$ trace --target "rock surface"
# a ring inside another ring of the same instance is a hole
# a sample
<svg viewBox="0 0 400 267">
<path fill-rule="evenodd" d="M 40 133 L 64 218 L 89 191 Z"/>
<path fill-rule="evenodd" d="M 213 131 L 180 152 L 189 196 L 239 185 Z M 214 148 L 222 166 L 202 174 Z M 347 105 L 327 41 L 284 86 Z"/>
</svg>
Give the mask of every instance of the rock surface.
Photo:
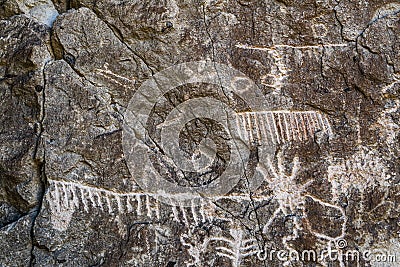
<svg viewBox="0 0 400 267">
<path fill-rule="evenodd" d="M 75 0 L 33 1 L 11 0 L 0 3 L 0 266 L 361 266 L 398 266 L 400 261 L 400 187 L 400 82 L 400 4 L 394 0 L 346 1 L 317 0 L 297 1 L 287 0 L 187 1 L 165 0 L 135 1 Z M 181 192 L 191 192 L 186 200 Z"/>
</svg>

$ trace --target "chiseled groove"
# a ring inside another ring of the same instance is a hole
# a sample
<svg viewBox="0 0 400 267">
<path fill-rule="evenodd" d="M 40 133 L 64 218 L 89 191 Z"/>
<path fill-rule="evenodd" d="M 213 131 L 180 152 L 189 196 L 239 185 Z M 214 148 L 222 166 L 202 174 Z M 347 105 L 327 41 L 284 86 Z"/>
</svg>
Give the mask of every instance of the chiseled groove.
<svg viewBox="0 0 400 267">
<path fill-rule="evenodd" d="M 286 142 L 297 142 L 304 141 L 314 137 L 314 134 L 319 131 L 332 135 L 332 131 L 328 119 L 318 112 L 312 111 L 289 111 L 283 110 L 281 111 L 246 112 L 236 114 L 238 115 L 237 124 L 242 137 L 247 138 L 251 142 L 255 141 L 256 138 L 259 143 L 261 141 L 279 144 Z"/>
</svg>

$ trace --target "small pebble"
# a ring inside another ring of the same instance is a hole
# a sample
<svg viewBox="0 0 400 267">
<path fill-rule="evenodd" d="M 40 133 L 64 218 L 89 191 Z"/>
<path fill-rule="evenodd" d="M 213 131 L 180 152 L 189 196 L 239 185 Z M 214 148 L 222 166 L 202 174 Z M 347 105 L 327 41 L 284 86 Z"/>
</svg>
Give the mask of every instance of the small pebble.
<svg viewBox="0 0 400 267">
<path fill-rule="evenodd" d="M 166 27 L 168 28 L 172 28 L 173 26 L 173 24 L 169 21 L 166 22 Z"/>
</svg>

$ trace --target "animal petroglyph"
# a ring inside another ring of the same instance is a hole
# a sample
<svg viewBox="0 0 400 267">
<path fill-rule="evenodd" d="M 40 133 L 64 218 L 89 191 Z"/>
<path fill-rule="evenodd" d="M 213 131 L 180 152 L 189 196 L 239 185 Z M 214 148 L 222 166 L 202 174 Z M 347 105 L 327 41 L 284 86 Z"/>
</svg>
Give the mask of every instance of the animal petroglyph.
<svg viewBox="0 0 400 267">
<path fill-rule="evenodd" d="M 189 207 L 182 206 L 176 205 L 171 205 L 172 212 L 173 216 L 173 220 L 179 223 L 184 223 L 185 227 L 191 231 L 192 228 L 197 226 L 203 223 L 208 222 L 213 220 L 214 214 L 215 205 L 210 201 L 203 199 L 200 205 L 194 203 Z"/>
<path fill-rule="evenodd" d="M 291 173 L 288 175 L 284 169 L 282 155 L 280 152 L 277 157 L 277 169 L 269 158 L 268 163 L 269 171 L 261 165 L 259 166 L 258 170 L 262 173 L 273 193 L 274 199 L 278 203 L 278 207 L 272 214 L 263 228 L 263 233 L 268 233 L 275 220 L 281 216 L 285 217 L 290 216 L 293 220 L 293 233 L 282 238 L 282 243 L 286 249 L 291 250 L 289 242 L 298 238 L 300 232 L 304 230 L 303 228 L 305 223 L 304 219 L 306 219 L 308 215 L 305 207 L 307 198 L 317 203 L 323 207 L 337 210 L 341 215 L 342 221 L 341 234 L 337 236 L 330 236 L 324 233 L 320 233 L 308 227 L 312 234 L 321 239 L 332 242 L 344 237 L 346 230 L 347 217 L 343 208 L 326 202 L 308 194 L 306 190 L 314 181 L 310 181 L 303 184 L 297 183 L 297 176 L 300 169 L 300 163 L 298 158 L 296 156 L 293 160 Z"/>
</svg>

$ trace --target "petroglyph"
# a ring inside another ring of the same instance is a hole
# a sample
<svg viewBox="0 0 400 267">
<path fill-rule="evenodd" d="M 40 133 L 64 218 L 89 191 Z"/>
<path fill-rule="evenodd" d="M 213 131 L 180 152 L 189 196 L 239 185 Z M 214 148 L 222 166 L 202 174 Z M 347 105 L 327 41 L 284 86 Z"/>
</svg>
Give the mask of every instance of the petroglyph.
<svg viewBox="0 0 400 267">
<path fill-rule="evenodd" d="M 206 240 L 207 244 L 215 242 L 218 244 L 215 249 L 218 256 L 229 258 L 231 260 L 232 266 L 237 267 L 241 266 L 241 262 L 242 262 L 244 258 L 254 255 L 258 253 L 260 249 L 256 239 L 252 238 L 246 239 L 244 231 L 240 229 L 236 229 L 232 228 L 234 229 L 230 229 L 230 234 L 232 238 L 220 237 L 212 237 Z"/>
<path fill-rule="evenodd" d="M 191 231 L 191 229 L 205 222 L 212 221 L 214 212 L 213 212 L 216 207 L 209 201 L 205 200 L 201 200 L 200 206 L 193 202 L 192 206 L 188 207 L 176 205 L 171 205 L 172 213 L 174 221 L 181 223 L 184 223 L 185 227 Z"/>
<path fill-rule="evenodd" d="M 160 130 L 161 142 L 157 145 L 153 139 L 146 140 L 147 129 L 145 127 L 150 112 L 158 102 L 168 91 L 169 86 L 175 87 L 189 82 L 202 82 L 215 83 L 216 74 L 213 68 L 202 73 L 196 79 L 195 75 L 182 74 L 182 68 L 172 69 L 172 74 L 167 71 L 139 89 L 127 114 L 128 121 L 124 132 L 129 138 L 125 144 L 125 154 L 136 169 L 130 168 L 133 172 L 140 171 L 134 175 L 143 192 L 119 192 L 82 184 L 77 182 L 52 180 L 51 204 L 60 210 L 62 205 L 88 213 L 96 209 L 102 212 L 114 215 L 133 215 L 151 220 L 157 224 L 161 219 L 160 202 L 167 203 L 163 208 L 163 214 L 173 222 L 181 225 L 185 232 L 180 237 L 180 241 L 187 249 L 193 260 L 189 265 L 200 266 L 202 251 L 213 247 L 217 255 L 229 259 L 233 266 L 240 266 L 244 259 L 260 252 L 260 246 L 255 238 L 246 238 L 243 230 L 234 225 L 241 221 L 222 207 L 221 203 L 240 206 L 244 203 L 248 203 L 264 205 L 272 199 L 278 203 L 278 207 L 261 227 L 263 234 L 268 234 L 272 223 L 281 216 L 290 216 L 293 220 L 293 231 L 282 237 L 281 241 L 285 248 L 290 248 L 290 242 L 297 239 L 303 228 L 302 219 L 306 218 L 305 211 L 306 189 L 313 181 L 302 184 L 296 183 L 300 165 L 299 160 L 295 156 L 291 174 L 285 173 L 282 161 L 282 154 L 278 154 L 278 164 L 276 169 L 273 163 L 275 145 L 307 141 L 313 139 L 316 133 L 322 133 L 330 137 L 334 135 L 326 115 L 316 111 L 302 111 L 280 110 L 237 112 L 227 104 L 209 97 L 199 97 L 186 100 L 170 110 L 164 121 L 156 126 Z M 231 135 L 231 139 L 241 141 L 230 145 L 238 151 L 232 150 L 229 159 L 242 167 L 247 160 L 250 145 L 256 143 L 267 148 L 267 157 L 261 156 L 257 170 L 264 177 L 250 191 L 256 190 L 264 179 L 273 193 L 267 196 L 254 194 L 228 193 L 242 175 L 242 171 L 235 167 L 226 174 L 226 178 L 218 181 L 218 186 L 214 191 L 213 186 L 188 188 L 176 185 L 157 176 L 152 164 L 148 161 L 149 153 L 162 148 L 171 164 L 179 169 L 192 171 L 205 170 L 210 161 L 216 154 L 216 145 L 211 139 L 200 143 L 212 152 L 200 149 L 201 153 L 206 154 L 207 160 L 196 165 L 180 153 L 179 140 L 182 129 L 188 122 L 198 118 L 208 118 L 219 122 Z M 194 233 L 202 226 L 216 222 L 228 224 L 230 238 L 221 235 L 208 237 L 204 240 L 196 240 Z M 277 50 L 283 50 L 291 46 L 277 46 L 271 54 L 279 61 L 274 75 L 278 77 L 273 86 L 278 89 L 282 86 L 288 73 Z M 132 86 L 135 82 L 114 74 L 106 66 L 104 70 L 97 70 L 98 74 L 121 86 Z M 234 91 L 253 107 L 262 108 L 268 107 L 262 98 L 255 105 L 256 92 L 244 91 L 238 87 Z M 229 73 L 231 79 L 222 82 L 228 87 L 232 85 L 231 80 L 243 74 L 236 72 L 232 78 L 232 70 L 221 64 L 220 71 Z M 188 66 L 196 68 L 210 66 L 202 62 Z M 182 75 L 182 81 L 169 80 L 172 75 Z M 155 86 L 160 83 L 161 87 L 151 92 L 147 86 Z M 315 231 L 315 235 L 321 239 L 328 237 Z M 156 233 L 156 244 L 162 236 Z M 233 180 L 229 173 L 233 173 L 238 177 Z M 255 88 L 254 83 L 243 78 L 248 83 Z M 143 166 L 143 162 L 147 162 L 149 168 Z M 149 149 L 154 143 L 154 150 Z M 143 106 L 135 105 L 143 102 Z M 139 129 L 132 129 L 133 125 Z"/>
<path fill-rule="evenodd" d="M 314 134 L 318 132 L 322 132 L 332 136 L 333 134 L 330 124 L 326 116 L 318 112 L 312 111 L 288 111 L 282 110 L 280 111 L 250 112 L 238 113 L 237 124 L 243 137 L 251 142 L 258 140 L 259 145 L 265 142 L 279 144 L 289 142 L 299 142 L 314 138 Z"/>
<path fill-rule="evenodd" d="M 160 205 L 159 198 L 166 198 L 165 194 L 158 195 L 140 192 L 134 193 L 122 193 L 74 182 L 53 180 L 50 180 L 50 192 L 48 201 L 52 209 L 54 216 L 59 216 L 63 214 L 71 214 L 68 216 L 59 217 L 59 220 L 67 220 L 61 228 L 65 230 L 65 226 L 69 223 L 72 213 L 78 210 L 88 213 L 95 209 L 110 214 L 134 214 L 138 216 L 144 216 L 150 219 L 160 220 Z M 171 203 L 176 203 L 170 206 L 173 221 L 184 224 L 189 230 L 203 223 L 212 221 L 216 219 L 227 221 L 232 221 L 228 217 L 216 217 L 215 210 L 219 208 L 214 203 L 225 200 L 235 201 L 233 202 L 254 201 L 259 202 L 270 199 L 265 196 L 234 195 L 220 196 L 215 196 L 211 198 L 205 198 L 201 199 L 200 204 L 193 201 L 190 207 L 179 205 L 180 203 L 175 201 L 175 195 L 170 195 Z M 56 221 L 58 217 L 53 217 Z"/>
<path fill-rule="evenodd" d="M 341 192 L 346 194 L 352 188 L 356 188 L 361 191 L 370 186 L 378 185 L 384 187 L 388 185 L 388 180 L 390 176 L 387 172 L 387 168 L 385 162 L 380 157 L 377 151 L 373 149 L 364 146 L 360 146 L 356 152 L 350 157 L 346 159 L 335 159 L 339 162 L 328 167 L 328 179 L 332 185 L 332 193 L 334 197 L 333 199 L 337 200 Z"/>
<path fill-rule="evenodd" d="M 212 96 L 198 97 L 187 99 L 169 111 L 160 130 L 160 139 L 158 143 L 152 138 L 148 137 L 147 121 L 153 109 L 159 101 L 163 100 L 171 89 L 190 83 L 205 83 L 220 86 L 227 89 L 221 94 L 226 95 L 236 94 L 251 107 L 256 108 L 264 106 L 263 100 L 257 86 L 247 77 L 242 73 L 226 65 L 200 61 L 181 64 L 164 70 L 142 84 L 131 100 L 125 116 L 123 136 L 123 146 L 129 168 L 136 181 L 144 191 L 161 197 L 161 201 L 174 205 L 179 201 L 179 207 L 183 205 L 189 207 L 195 204 L 199 205 L 204 195 L 211 198 L 228 193 L 242 177 L 244 173 L 243 162 L 247 162 L 250 153 L 249 146 L 245 140 L 240 140 L 239 129 L 235 128 L 236 111 L 230 104 Z M 225 147 L 229 148 L 229 158 L 224 159 L 224 171 L 220 172 L 212 165 L 216 154 L 212 144 L 216 140 L 211 140 L 206 150 L 198 149 L 199 157 L 188 157 L 179 144 L 181 131 L 191 122 L 200 119 L 212 121 L 222 126 L 227 135 L 224 139 Z M 178 182 L 186 180 L 184 176 L 202 175 L 205 171 L 217 173 L 216 177 L 203 184 L 184 186 Z M 164 169 L 171 169 L 176 179 L 172 181 L 167 179 L 157 170 L 149 171 L 144 173 L 144 169 L 154 169 L 154 165 L 162 165 Z M 149 158 L 148 152 L 156 154 L 161 158 L 158 162 Z M 253 179 L 252 188 L 256 189 L 261 181 Z"/>
<path fill-rule="evenodd" d="M 303 50 L 312 49 L 310 50 L 320 49 L 342 47 L 346 47 L 348 44 L 326 44 L 314 45 L 296 46 L 284 44 L 277 44 L 270 47 L 265 47 L 253 45 L 243 44 L 236 44 L 235 46 L 238 48 L 244 49 L 264 51 L 268 53 L 271 57 L 275 63 L 271 67 L 270 73 L 266 74 L 261 77 L 261 84 L 262 84 L 275 89 L 274 93 L 278 94 L 281 90 L 285 84 L 288 77 L 291 71 L 286 61 L 285 55 L 288 49 L 296 49 Z M 271 78 L 272 82 L 268 83 Z"/>
<path fill-rule="evenodd" d="M 277 259 L 278 250 L 292 251 L 338 249 L 338 242 L 345 238 L 349 245 L 340 251 L 389 248 L 395 251 L 400 247 L 395 241 L 400 232 L 399 153 L 400 127 L 399 22 L 400 0 L 342 1 L 301 1 L 209 0 L 194 7 L 185 1 L 17 0 L 0 2 L 0 99 L 3 117 L 0 121 L 0 233 L 3 241 L 0 266 L 92 266 L 96 265 L 147 266 L 337 266 L 374 265 L 370 262 L 285 260 Z M 267 253 L 274 249 L 274 260 Z"/>
<path fill-rule="evenodd" d="M 326 202 L 315 197 L 307 193 L 306 190 L 314 181 L 310 181 L 303 184 L 297 183 L 297 176 L 300 169 L 300 163 L 298 158 L 296 156 L 293 160 L 291 173 L 288 175 L 284 169 L 281 151 L 277 156 L 277 169 L 269 158 L 268 163 L 269 171 L 261 165 L 258 170 L 262 173 L 273 193 L 273 199 L 278 202 L 278 207 L 272 214 L 263 228 L 263 233 L 268 233 L 272 225 L 277 218 L 281 216 L 284 217 L 290 216 L 293 221 L 293 229 L 292 233 L 283 237 L 282 242 L 286 249 L 290 250 L 291 248 L 288 242 L 295 240 L 299 237 L 299 233 L 303 231 L 304 219 L 307 218 L 307 213 L 305 207 L 307 198 L 312 200 L 327 208 L 332 208 L 338 210 L 343 218 L 342 222 L 341 234 L 337 236 L 332 236 L 309 229 L 313 235 L 323 240 L 334 241 L 344 237 L 346 230 L 347 217 L 343 208 Z"/>
<path fill-rule="evenodd" d="M 257 50 L 271 52 L 275 50 L 284 49 L 302 49 L 300 50 L 307 49 L 321 49 L 331 47 L 335 48 L 336 47 L 346 47 L 349 45 L 344 43 L 339 43 L 337 44 L 324 44 L 312 45 L 308 45 L 300 46 L 302 45 L 297 46 L 284 44 L 277 44 L 270 47 L 266 47 L 254 45 L 241 44 L 237 44 L 236 47 L 244 49 Z"/>
<path fill-rule="evenodd" d="M 70 185 L 61 185 L 61 188 L 55 188 L 51 189 L 50 194 L 47 198 L 49 205 L 51 216 L 51 222 L 54 228 L 60 231 L 64 231 L 68 228 L 74 212 L 77 207 L 79 208 L 79 203 L 75 203 L 76 199 L 76 195 L 71 195 L 69 196 L 64 193 Z"/>
<path fill-rule="evenodd" d="M 82 210 L 88 214 L 92 209 L 98 209 L 109 214 L 128 213 L 133 213 L 139 216 L 145 216 L 151 219 L 160 219 L 160 211 L 159 202 L 155 199 L 143 193 L 120 193 L 77 183 L 62 181 L 50 180 L 51 189 L 49 202 L 56 216 L 60 216 L 57 214 L 63 214 L 64 211 L 73 212 L 76 210 Z M 68 220 L 72 219 L 69 215 Z M 69 224 L 69 221 L 64 223 L 65 224 Z"/>
<path fill-rule="evenodd" d="M 266 180 L 274 195 L 274 199 L 278 202 L 279 206 L 274 212 L 262 229 L 265 234 L 269 231 L 270 226 L 279 215 L 281 213 L 285 216 L 292 214 L 297 210 L 304 210 L 305 200 L 303 194 L 305 190 L 313 181 L 308 182 L 303 185 L 296 184 L 296 176 L 299 170 L 300 164 L 299 160 L 295 157 L 293 160 L 293 167 L 290 175 L 286 174 L 283 165 L 282 155 L 278 155 L 278 169 L 275 168 L 270 158 L 267 160 L 270 172 L 260 164 L 258 169 Z M 300 231 L 301 229 L 297 227 L 294 231 L 296 237 L 299 229 Z M 299 220 L 296 216 L 294 220 Z M 269 175 L 271 172 L 272 176 Z"/>
<path fill-rule="evenodd" d="M 136 81 L 135 79 L 130 79 L 126 77 L 119 75 L 113 72 L 108 68 L 108 64 L 107 63 L 104 65 L 104 69 L 96 69 L 97 74 L 118 85 L 131 90 L 133 89 Z"/>
<path fill-rule="evenodd" d="M 309 198 L 323 206 L 329 208 L 337 210 L 341 215 L 342 221 L 340 234 L 336 236 L 329 236 L 325 234 L 321 233 L 318 232 L 314 230 L 309 225 L 309 230 L 311 230 L 311 233 L 317 237 L 321 239 L 329 241 L 335 244 L 337 240 L 344 239 L 344 238 L 346 234 L 347 224 L 348 218 L 345 211 L 342 207 L 324 201 L 313 196 L 309 194 L 305 194 L 304 196 Z"/>
</svg>

